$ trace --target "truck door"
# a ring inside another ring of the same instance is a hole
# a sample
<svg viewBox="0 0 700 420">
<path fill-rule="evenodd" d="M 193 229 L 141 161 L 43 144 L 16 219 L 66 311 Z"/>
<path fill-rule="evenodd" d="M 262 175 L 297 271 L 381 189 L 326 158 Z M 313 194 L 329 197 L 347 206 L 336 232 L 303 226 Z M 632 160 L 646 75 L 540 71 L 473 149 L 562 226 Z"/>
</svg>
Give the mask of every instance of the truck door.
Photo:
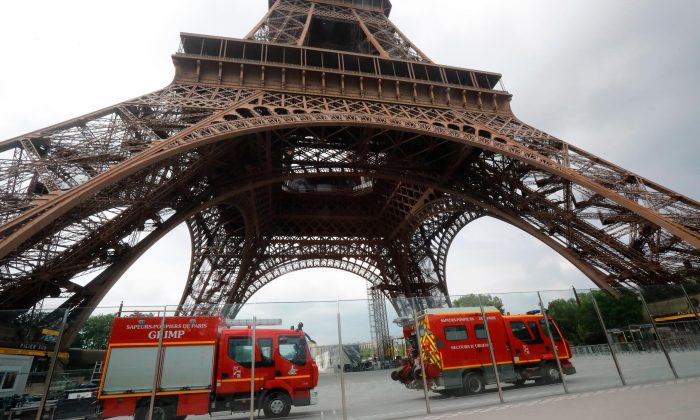
<svg viewBox="0 0 700 420">
<path fill-rule="evenodd" d="M 445 370 L 457 368 L 470 368 L 482 365 L 482 359 L 478 354 L 484 350 L 480 348 L 476 348 L 476 341 L 473 336 L 469 337 L 467 325 L 463 324 L 458 325 L 447 325 L 443 327 L 443 331 L 445 340 L 445 344 L 449 349 L 446 351 L 442 351 L 443 358 L 442 363 Z"/>
<path fill-rule="evenodd" d="M 489 331 L 497 363 L 501 363 L 511 361 L 511 352 L 503 326 L 503 323 L 497 320 L 489 319 Z M 474 324 L 475 336 L 479 343 L 483 346 L 486 359 L 488 364 L 491 364 L 490 353 L 488 346 L 488 342 L 485 328 L 483 322 L 478 322 Z"/>
<path fill-rule="evenodd" d="M 250 392 L 250 382 L 252 367 L 252 354 L 251 337 L 247 335 L 228 336 L 225 342 L 226 352 L 221 355 L 222 359 L 220 366 L 221 385 L 218 393 L 227 393 Z M 274 345 L 272 337 L 256 337 L 257 345 L 255 349 L 255 377 L 256 385 L 262 386 L 265 380 L 275 379 Z"/>
<path fill-rule="evenodd" d="M 220 356 L 220 384 L 219 393 L 228 394 L 243 392 L 250 392 L 250 387 L 252 360 L 252 348 L 251 337 L 247 335 L 232 335 L 225 338 L 225 349 Z M 256 377 L 259 377 L 256 371 Z"/>
<path fill-rule="evenodd" d="M 494 354 L 500 375 L 501 381 L 509 381 L 515 377 L 515 372 L 513 366 L 513 361 L 510 347 L 502 318 L 498 315 L 494 315 L 488 314 L 488 324 L 491 341 L 493 346 Z M 492 365 L 490 350 L 488 348 L 488 341 L 486 332 L 483 322 L 474 322 L 474 335 L 483 348 L 483 352 L 479 353 L 485 365 Z M 492 372 L 492 370 L 487 369 L 486 372 Z"/>
<path fill-rule="evenodd" d="M 266 380 L 274 379 L 275 375 L 274 344 L 273 337 L 262 337 L 256 339 L 257 343 L 256 354 L 256 360 L 255 369 L 257 378 L 263 378 Z"/>
<path fill-rule="evenodd" d="M 546 359 L 546 354 L 551 352 L 548 346 L 549 339 L 545 344 L 545 339 L 535 319 L 525 321 L 531 333 L 533 338 L 530 343 L 530 350 L 532 354 L 537 355 L 537 358 L 542 359 Z"/>
<path fill-rule="evenodd" d="M 490 366 L 492 363 L 491 356 L 485 329 L 482 322 L 471 322 L 469 325 L 474 332 L 474 334 L 470 336 L 474 354 L 479 364 L 483 366 Z"/>
<path fill-rule="evenodd" d="M 541 355 L 534 351 L 533 350 L 532 346 L 536 344 L 535 338 L 523 320 L 517 319 L 508 319 L 508 325 L 510 329 L 511 343 L 513 354 L 513 359 L 516 364 L 538 362 L 541 360 Z"/>
<path fill-rule="evenodd" d="M 548 319 L 554 341 L 554 345 L 560 358 L 564 359 L 568 359 L 570 356 L 568 347 L 564 341 L 556 324 L 552 319 Z M 543 336 L 544 346 L 543 350 L 545 355 L 543 358 L 554 358 L 554 354 L 551 348 L 551 342 L 544 319 L 541 317 L 537 323 L 539 325 L 542 336 Z"/>
<path fill-rule="evenodd" d="M 302 334 L 290 334 L 288 335 L 279 335 L 277 338 L 278 343 L 277 350 L 275 357 L 275 378 L 287 382 L 292 389 L 309 389 L 313 387 L 312 382 L 312 365 L 305 338 Z"/>
</svg>

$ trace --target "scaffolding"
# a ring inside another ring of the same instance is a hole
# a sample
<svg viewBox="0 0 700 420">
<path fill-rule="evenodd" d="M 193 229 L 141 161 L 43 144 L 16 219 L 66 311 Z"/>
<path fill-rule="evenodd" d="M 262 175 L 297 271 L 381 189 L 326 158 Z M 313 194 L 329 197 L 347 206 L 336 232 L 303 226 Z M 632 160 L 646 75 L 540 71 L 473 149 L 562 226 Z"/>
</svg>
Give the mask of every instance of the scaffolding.
<svg viewBox="0 0 700 420">
<path fill-rule="evenodd" d="M 390 360 L 394 358 L 394 347 L 389 332 L 389 328 L 387 316 L 385 297 L 381 291 L 370 285 L 367 289 L 370 328 L 374 360 Z"/>
</svg>

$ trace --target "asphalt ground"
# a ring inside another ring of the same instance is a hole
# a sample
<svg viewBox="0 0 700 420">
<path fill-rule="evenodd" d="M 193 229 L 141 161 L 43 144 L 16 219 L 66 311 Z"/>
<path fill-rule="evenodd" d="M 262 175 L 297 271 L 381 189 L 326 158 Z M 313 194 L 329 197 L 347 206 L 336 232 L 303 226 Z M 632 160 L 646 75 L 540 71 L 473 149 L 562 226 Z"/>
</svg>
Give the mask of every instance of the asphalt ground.
<svg viewBox="0 0 700 420">
<path fill-rule="evenodd" d="M 690 420 L 700 418 L 697 401 L 700 390 L 700 378 L 691 378 L 589 392 L 571 394 L 562 396 L 544 398 L 520 403 L 509 403 L 469 410 L 464 410 L 427 416 L 423 415 L 414 418 L 435 420 L 442 419 L 499 420 L 528 419 L 547 420 L 578 419 L 615 420 L 623 419 L 646 420 Z"/>
<path fill-rule="evenodd" d="M 682 379 L 675 380 L 663 353 L 620 355 L 620 363 L 628 385 L 623 387 L 611 356 L 585 356 L 572 359 L 578 373 L 566 378 L 570 393 L 566 395 L 562 384 L 538 385 L 530 382 L 520 387 L 504 384 L 503 393 L 505 404 L 500 403 L 496 385 L 491 385 L 483 395 L 463 397 L 446 397 L 429 391 L 430 417 L 427 413 L 423 390 L 410 390 L 390 379 L 388 370 L 348 373 L 344 375 L 346 401 L 348 418 L 362 420 L 417 418 L 462 418 L 491 419 L 510 418 L 554 419 L 561 420 L 564 412 L 570 418 L 618 419 L 628 417 L 627 413 L 634 413 L 633 420 L 654 419 L 700 419 L 700 412 L 695 401 L 700 390 L 700 352 L 672 353 L 672 361 Z M 318 386 L 319 404 L 308 407 L 293 407 L 289 419 L 342 418 L 342 400 L 339 374 L 322 374 Z M 247 412 L 215 418 L 222 419 L 249 419 Z M 190 416 L 187 420 L 205 420 L 210 416 Z M 587 414 L 590 410 L 596 413 L 592 418 Z"/>
</svg>

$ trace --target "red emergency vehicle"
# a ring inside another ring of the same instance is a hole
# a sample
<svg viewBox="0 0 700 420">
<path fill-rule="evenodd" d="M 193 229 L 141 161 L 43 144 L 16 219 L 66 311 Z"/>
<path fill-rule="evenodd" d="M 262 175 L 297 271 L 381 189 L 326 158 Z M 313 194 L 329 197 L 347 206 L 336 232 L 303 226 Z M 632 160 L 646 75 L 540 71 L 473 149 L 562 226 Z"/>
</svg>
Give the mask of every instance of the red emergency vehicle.
<svg viewBox="0 0 700 420">
<path fill-rule="evenodd" d="M 429 309 L 418 319 L 418 333 L 426 374 L 426 383 L 431 390 L 443 394 L 477 394 L 483 392 L 487 384 L 497 383 L 481 310 L 477 308 L 451 308 Z M 570 361 L 571 355 L 569 344 L 560 332 L 555 322 L 549 317 L 554 344 L 550 338 L 543 315 L 536 313 L 521 315 L 503 315 L 494 307 L 485 308 L 490 336 L 501 381 L 520 385 L 531 379 L 547 383 L 558 382 L 561 378 L 553 350 L 555 346 L 564 373 L 570 375 L 577 372 Z M 410 388 L 423 388 L 422 374 L 414 321 L 407 319 L 403 324 L 404 335 L 411 353 L 403 362 L 401 368 L 392 372 L 392 379 L 400 381 Z"/>
<path fill-rule="evenodd" d="M 134 317 L 114 318 L 98 395 L 102 402 L 103 418 L 134 415 L 136 419 L 145 419 L 149 408 L 155 372 L 158 365 L 154 419 L 183 419 L 188 415 L 195 415 L 244 411 L 250 408 L 251 386 L 251 372 L 254 367 L 254 397 L 257 409 L 262 409 L 267 417 L 286 417 L 292 406 L 307 406 L 317 403 L 318 368 L 309 353 L 304 332 L 299 328 L 295 330 L 256 328 L 255 335 L 256 347 L 252 352 L 252 331 L 250 327 L 226 328 L 223 318 L 212 316 L 166 316 L 162 352 L 158 352 L 162 317 Z"/>
</svg>

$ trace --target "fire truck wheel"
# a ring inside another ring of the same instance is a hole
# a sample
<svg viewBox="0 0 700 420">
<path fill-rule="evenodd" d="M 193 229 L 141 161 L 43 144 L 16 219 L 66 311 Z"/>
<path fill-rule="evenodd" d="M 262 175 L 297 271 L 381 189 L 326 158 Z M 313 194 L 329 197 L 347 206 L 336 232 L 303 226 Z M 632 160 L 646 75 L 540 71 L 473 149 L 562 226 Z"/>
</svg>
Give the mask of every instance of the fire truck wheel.
<svg viewBox="0 0 700 420">
<path fill-rule="evenodd" d="M 561 381 L 561 376 L 557 366 L 555 363 L 548 363 L 542 367 L 543 372 L 542 373 L 543 378 L 546 383 L 556 383 Z"/>
<path fill-rule="evenodd" d="M 289 413 L 291 409 L 291 399 L 286 393 L 280 392 L 275 392 L 266 397 L 263 403 L 263 409 L 264 413 L 267 418 L 277 418 L 286 417 Z"/>
<path fill-rule="evenodd" d="M 486 385 L 484 377 L 480 374 L 475 372 L 468 372 L 464 377 L 463 383 L 464 389 L 465 394 L 469 395 L 473 395 L 483 393 L 485 390 L 485 385 Z"/>
<path fill-rule="evenodd" d="M 152 420 L 169 420 L 175 418 L 174 407 L 167 405 L 161 405 L 159 404 L 154 406 Z M 148 406 L 140 406 L 142 407 L 137 407 L 134 418 L 136 420 L 146 420 L 148 417 Z"/>
</svg>

